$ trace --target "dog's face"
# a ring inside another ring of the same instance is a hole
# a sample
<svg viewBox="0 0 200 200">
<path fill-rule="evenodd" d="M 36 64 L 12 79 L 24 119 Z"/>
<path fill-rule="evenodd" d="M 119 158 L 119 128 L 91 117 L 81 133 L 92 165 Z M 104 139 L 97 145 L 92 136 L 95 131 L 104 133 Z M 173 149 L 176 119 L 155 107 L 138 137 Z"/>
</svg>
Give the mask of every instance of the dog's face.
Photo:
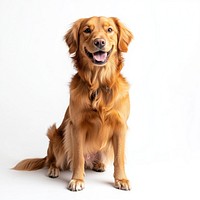
<svg viewBox="0 0 200 200">
<path fill-rule="evenodd" d="M 81 19 L 75 22 L 72 28 L 68 32 L 65 36 L 66 43 L 68 44 L 70 54 L 78 53 L 81 58 L 85 59 L 89 63 L 96 66 L 105 66 L 107 62 L 112 58 L 110 57 L 116 57 L 117 52 L 127 52 L 129 43 L 133 37 L 130 31 L 116 18 L 96 17 Z"/>
<path fill-rule="evenodd" d="M 96 65 L 102 66 L 103 65 L 107 62 L 109 58 L 113 52 L 118 50 L 116 49 L 117 45 L 117 32 L 118 34 L 117 28 L 113 20 L 111 20 L 107 18 L 99 18 L 95 17 L 85 21 L 82 25 L 79 32 L 80 36 L 80 44 L 83 44 L 80 46 L 80 50 L 83 55 L 86 54 L 87 57 L 89 61 Z"/>
</svg>

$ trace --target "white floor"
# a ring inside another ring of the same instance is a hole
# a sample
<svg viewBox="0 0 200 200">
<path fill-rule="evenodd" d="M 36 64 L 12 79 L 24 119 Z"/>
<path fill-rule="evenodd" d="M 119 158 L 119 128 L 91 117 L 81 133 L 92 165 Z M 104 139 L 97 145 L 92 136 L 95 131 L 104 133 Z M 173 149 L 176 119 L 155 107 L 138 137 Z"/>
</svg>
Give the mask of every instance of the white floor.
<svg viewBox="0 0 200 200">
<path fill-rule="evenodd" d="M 57 199 L 124 199 L 145 200 L 149 199 L 160 200 L 175 200 L 179 199 L 198 200 L 200 199 L 200 191 L 199 193 L 200 185 L 200 161 L 196 160 L 185 161 L 181 160 L 177 161 L 173 160 L 154 163 L 133 163 L 131 162 L 127 164 L 127 173 L 132 183 L 132 191 L 122 191 L 118 190 L 113 187 L 113 170 L 112 165 L 108 167 L 107 171 L 103 173 L 99 173 L 91 171 L 86 171 L 86 179 L 85 177 L 86 186 L 84 190 L 79 192 L 72 192 L 66 189 L 67 184 L 71 176 L 71 172 L 62 172 L 60 177 L 56 179 L 51 179 L 46 176 L 47 171 L 46 169 L 30 172 L 23 172 L 11 170 L 9 169 L 15 164 L 13 158 L 5 158 L 6 154 L 0 167 L 1 174 L 0 175 L 0 199 L 4 200 L 13 199 L 17 200 L 46 199 L 50 200 Z"/>
</svg>

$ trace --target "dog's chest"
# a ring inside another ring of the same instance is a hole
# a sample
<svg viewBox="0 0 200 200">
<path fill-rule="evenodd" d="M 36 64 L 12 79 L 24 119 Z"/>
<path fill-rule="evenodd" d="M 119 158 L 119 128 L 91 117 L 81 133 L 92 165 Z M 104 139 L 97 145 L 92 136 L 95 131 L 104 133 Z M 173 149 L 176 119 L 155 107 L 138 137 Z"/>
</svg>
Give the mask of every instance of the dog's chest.
<svg viewBox="0 0 200 200">
<path fill-rule="evenodd" d="M 99 88 L 95 90 L 92 90 L 88 93 L 90 94 L 89 97 L 90 102 L 92 110 L 99 112 L 101 112 L 103 108 L 109 107 L 111 103 L 113 98 L 112 99 L 113 95 L 113 91 L 110 87 L 106 86 L 103 86 L 99 87 Z"/>
</svg>

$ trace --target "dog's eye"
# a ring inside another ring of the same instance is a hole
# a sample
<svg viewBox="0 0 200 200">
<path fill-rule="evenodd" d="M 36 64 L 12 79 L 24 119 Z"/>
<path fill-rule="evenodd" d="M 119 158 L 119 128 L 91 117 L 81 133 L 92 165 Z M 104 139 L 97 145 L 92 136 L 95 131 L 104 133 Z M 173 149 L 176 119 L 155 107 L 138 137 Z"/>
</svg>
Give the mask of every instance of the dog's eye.
<svg viewBox="0 0 200 200">
<path fill-rule="evenodd" d="M 114 30 L 113 29 L 109 27 L 108 29 L 108 33 L 109 31 L 110 33 Z"/>
<path fill-rule="evenodd" d="M 91 33 L 91 29 L 89 28 L 87 28 L 83 31 L 86 33 Z"/>
</svg>

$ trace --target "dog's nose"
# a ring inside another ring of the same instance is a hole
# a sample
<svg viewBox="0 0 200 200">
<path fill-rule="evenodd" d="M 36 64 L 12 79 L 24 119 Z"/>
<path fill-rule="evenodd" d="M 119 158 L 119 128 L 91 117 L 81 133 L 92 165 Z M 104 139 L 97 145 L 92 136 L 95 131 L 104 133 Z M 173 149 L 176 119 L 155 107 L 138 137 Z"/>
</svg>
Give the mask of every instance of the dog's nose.
<svg viewBox="0 0 200 200">
<path fill-rule="evenodd" d="M 100 38 L 96 38 L 93 43 L 94 45 L 95 46 L 99 48 L 100 49 L 101 49 L 105 46 L 106 42 L 104 39 Z"/>
</svg>

